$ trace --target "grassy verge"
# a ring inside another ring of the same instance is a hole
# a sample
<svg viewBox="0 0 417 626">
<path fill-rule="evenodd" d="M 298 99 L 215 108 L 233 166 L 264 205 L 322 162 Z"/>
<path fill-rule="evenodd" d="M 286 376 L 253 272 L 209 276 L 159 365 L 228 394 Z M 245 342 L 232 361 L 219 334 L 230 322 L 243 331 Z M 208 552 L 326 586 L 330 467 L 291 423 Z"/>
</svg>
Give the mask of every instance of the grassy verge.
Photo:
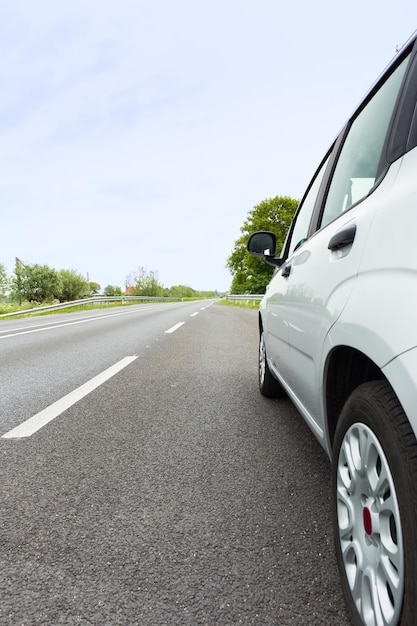
<svg viewBox="0 0 417 626">
<path fill-rule="evenodd" d="M 31 303 L 24 303 L 20 306 L 15 303 L 0 303 L 0 315 L 15 313 L 17 314 L 10 317 L 0 317 L 0 322 L 3 320 L 20 319 L 26 317 L 34 317 L 56 315 L 64 313 L 66 314 L 74 312 L 78 312 L 95 310 L 129 306 L 143 304 L 148 304 L 151 302 L 144 300 L 146 301 L 119 301 L 100 303 L 98 302 L 81 304 L 78 306 L 71 306 L 53 311 L 43 311 L 27 313 L 23 312 L 36 308 Z M 190 298 L 183 298 L 182 301 L 184 302 L 200 300 L 205 298 L 194 297 Z M 152 303 L 156 304 L 164 304 L 165 302 L 161 300 Z M 22 315 L 17 315 L 18 311 L 22 311 Z"/>
<path fill-rule="evenodd" d="M 217 302 L 218 305 L 225 306 L 237 307 L 253 309 L 258 309 L 261 302 L 257 301 L 248 300 L 234 301 L 230 301 L 223 299 Z"/>
<path fill-rule="evenodd" d="M 26 317 L 34 317 L 56 315 L 64 313 L 66 314 L 74 312 L 78 312 L 129 306 L 141 304 L 143 303 L 135 301 L 133 302 L 121 302 L 95 303 L 81 304 L 78 306 L 73 306 L 66 308 L 62 308 L 55 311 L 44 311 L 25 313 L 23 312 L 34 308 L 33 305 L 28 305 L 28 304 L 20 306 L 15 304 L 0 304 L 0 315 L 3 314 L 17 313 L 22 310 L 22 315 L 14 315 L 11 317 L 0 318 L 0 322 L 4 320 L 19 319 Z M 142 302 L 146 304 L 149 302 Z"/>
</svg>

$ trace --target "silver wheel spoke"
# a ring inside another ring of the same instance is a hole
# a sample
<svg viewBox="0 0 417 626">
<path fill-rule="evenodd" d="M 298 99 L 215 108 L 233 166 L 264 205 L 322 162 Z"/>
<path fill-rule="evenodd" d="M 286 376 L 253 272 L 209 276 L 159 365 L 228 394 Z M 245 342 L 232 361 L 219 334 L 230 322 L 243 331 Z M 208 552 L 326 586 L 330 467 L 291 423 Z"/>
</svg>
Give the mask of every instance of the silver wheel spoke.
<svg viewBox="0 0 417 626">
<path fill-rule="evenodd" d="M 387 622 L 385 621 L 381 611 L 380 602 L 380 596 L 373 571 L 372 571 L 362 576 L 361 593 L 361 605 L 360 610 L 366 624 L 370 626 L 384 626 Z"/>
</svg>

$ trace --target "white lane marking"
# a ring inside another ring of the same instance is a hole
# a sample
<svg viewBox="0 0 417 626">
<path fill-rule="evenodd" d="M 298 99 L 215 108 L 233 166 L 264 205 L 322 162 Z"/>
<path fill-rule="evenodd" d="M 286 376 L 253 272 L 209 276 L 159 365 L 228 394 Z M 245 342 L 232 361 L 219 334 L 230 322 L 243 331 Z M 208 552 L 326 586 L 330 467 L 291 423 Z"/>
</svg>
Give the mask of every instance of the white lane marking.
<svg viewBox="0 0 417 626">
<path fill-rule="evenodd" d="M 49 325 L 45 325 L 34 327 L 24 327 L 24 329 L 12 329 L 12 332 L 0 329 L 0 333 L 7 332 L 8 334 L 0 335 L 0 340 L 11 337 L 45 331 L 68 326 L 81 324 L 112 317 L 131 314 L 143 311 L 146 308 L 140 309 L 135 308 L 135 310 L 104 314 L 69 322 L 49 322 Z M 149 305 L 151 306 L 155 308 L 155 305 Z M 147 307 L 148 312 L 150 307 Z M 25 329 L 30 328 L 29 331 Z"/>
<path fill-rule="evenodd" d="M 57 324 L 53 326 L 44 326 L 33 328 L 29 330 L 19 331 L 12 333 L 6 335 L 0 336 L 0 340 L 11 337 L 45 331 L 63 327 L 81 324 L 90 322 L 105 318 L 128 314 L 133 313 L 131 312 L 126 312 L 114 314 L 107 315 L 103 315 L 86 319 L 68 322 Z"/>
<path fill-rule="evenodd" d="M 33 416 L 15 428 L 3 435 L 2 438 L 18 438 L 29 437 L 58 416 L 81 399 L 133 362 L 138 357 L 136 355 L 125 357 L 120 361 L 107 369 L 51 405 Z"/>
<path fill-rule="evenodd" d="M 169 334 L 174 332 L 184 324 L 186 322 L 180 322 L 178 323 L 169 329 L 165 331 L 165 334 Z"/>
<path fill-rule="evenodd" d="M 199 314 L 199 312 L 194 312 L 194 313 L 189 316 L 192 317 L 193 317 Z"/>
</svg>

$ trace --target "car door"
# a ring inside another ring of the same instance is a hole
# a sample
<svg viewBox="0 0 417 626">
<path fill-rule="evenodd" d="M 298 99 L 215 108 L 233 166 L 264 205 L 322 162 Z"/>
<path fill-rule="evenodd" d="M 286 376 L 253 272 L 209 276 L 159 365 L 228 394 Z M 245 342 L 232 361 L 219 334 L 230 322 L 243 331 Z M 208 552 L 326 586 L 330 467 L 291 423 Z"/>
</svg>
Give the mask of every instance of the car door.
<svg viewBox="0 0 417 626">
<path fill-rule="evenodd" d="M 291 287 L 291 283 L 288 279 L 285 267 L 276 271 L 266 290 L 263 321 L 268 358 L 273 369 L 283 383 L 289 384 L 290 361 L 289 344 L 289 315 L 287 309 L 290 298 L 288 291 Z M 307 239 L 308 232 L 317 197 L 329 159 L 328 155 L 319 168 L 297 212 L 290 231 L 288 239 L 294 241 L 303 241 Z M 284 249 L 288 248 L 288 244 L 284 244 Z"/>
<path fill-rule="evenodd" d="M 280 274 L 282 298 L 288 327 L 289 358 L 287 376 L 293 398 L 319 437 L 323 437 L 322 408 L 322 349 L 325 337 L 343 310 L 354 285 L 370 224 L 379 204 L 379 198 L 386 192 L 395 176 L 396 167 L 388 169 L 386 165 L 382 182 L 380 172 L 386 138 L 408 62 L 406 57 L 374 91 L 350 122 L 344 135 L 329 181 L 314 233 L 305 241 L 297 239 L 298 235 L 295 228 L 289 243 L 289 256 Z"/>
</svg>

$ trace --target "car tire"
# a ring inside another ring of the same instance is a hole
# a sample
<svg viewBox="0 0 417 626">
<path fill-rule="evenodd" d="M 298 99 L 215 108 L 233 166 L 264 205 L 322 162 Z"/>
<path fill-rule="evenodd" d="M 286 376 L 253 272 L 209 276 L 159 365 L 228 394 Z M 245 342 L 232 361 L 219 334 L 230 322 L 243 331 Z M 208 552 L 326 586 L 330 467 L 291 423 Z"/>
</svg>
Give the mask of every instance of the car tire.
<svg viewBox="0 0 417 626">
<path fill-rule="evenodd" d="M 333 449 L 332 488 L 332 507 L 336 555 L 344 593 L 355 626 L 386 625 L 394 626 L 415 624 L 415 601 L 417 597 L 417 529 L 414 518 L 417 507 L 417 442 L 409 422 L 396 396 L 386 381 L 373 381 L 362 385 L 353 392 L 343 408 L 336 431 Z"/>
<path fill-rule="evenodd" d="M 284 396 L 285 392 L 281 385 L 271 372 L 268 365 L 265 341 L 263 329 L 260 330 L 259 350 L 259 388 L 262 395 L 269 398 L 275 398 Z"/>
</svg>

